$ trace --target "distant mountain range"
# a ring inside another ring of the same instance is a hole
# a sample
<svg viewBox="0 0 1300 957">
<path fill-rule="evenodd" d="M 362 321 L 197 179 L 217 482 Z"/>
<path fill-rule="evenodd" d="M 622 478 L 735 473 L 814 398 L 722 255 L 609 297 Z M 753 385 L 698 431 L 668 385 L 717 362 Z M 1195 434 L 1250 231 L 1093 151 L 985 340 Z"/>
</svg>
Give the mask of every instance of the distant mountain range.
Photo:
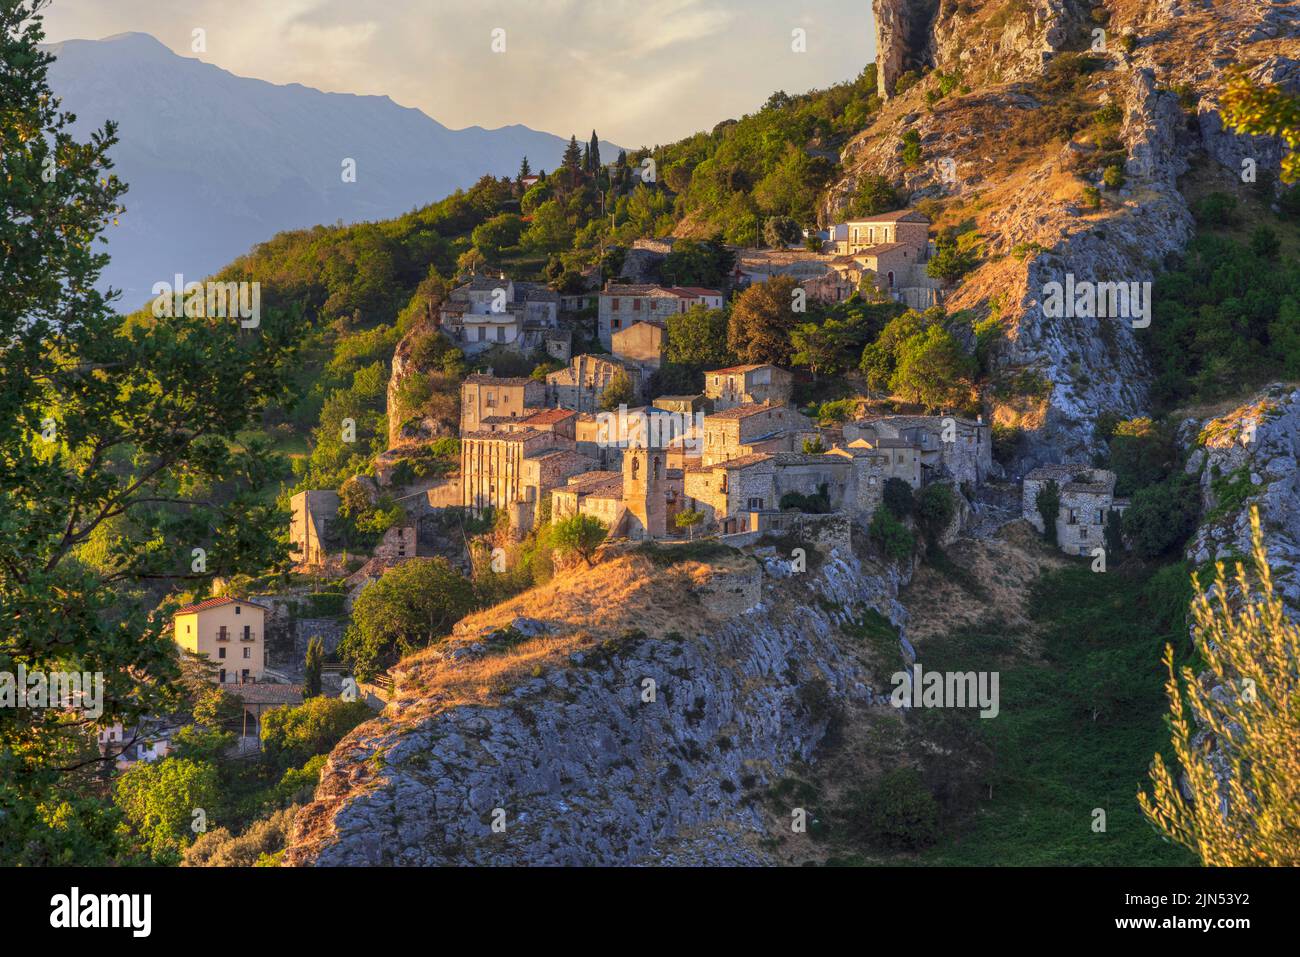
<svg viewBox="0 0 1300 957">
<path fill-rule="evenodd" d="M 79 121 L 74 130 L 82 138 L 109 118 L 118 121 L 120 142 L 113 152 L 115 171 L 130 187 L 120 225 L 108 231 L 111 261 L 104 283 L 124 291 L 119 307 L 131 310 L 148 299 L 152 285 L 182 272 L 187 282 L 203 278 L 277 232 L 319 224 L 346 223 L 394 217 L 470 185 L 484 174 L 515 175 L 525 154 L 534 169 L 555 169 L 569 139 L 523 127 L 449 129 L 417 110 L 399 106 L 386 97 L 327 93 L 297 84 L 277 85 L 236 75 L 196 59 L 179 56 L 148 34 L 126 33 L 99 40 L 71 40 L 46 47 L 58 57 L 50 71 L 50 86 Z M 342 177 L 344 159 L 356 160 L 356 182 L 346 183 Z M 616 157 L 618 146 L 601 142 L 602 159 Z"/>
</svg>

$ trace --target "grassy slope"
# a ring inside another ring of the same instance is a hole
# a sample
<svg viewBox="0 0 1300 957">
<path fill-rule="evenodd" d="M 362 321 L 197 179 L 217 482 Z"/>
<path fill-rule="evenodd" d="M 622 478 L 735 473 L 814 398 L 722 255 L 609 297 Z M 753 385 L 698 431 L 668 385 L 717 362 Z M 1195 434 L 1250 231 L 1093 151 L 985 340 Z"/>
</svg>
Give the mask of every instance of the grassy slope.
<svg viewBox="0 0 1300 957">
<path fill-rule="evenodd" d="M 1033 658 L 1017 647 L 1020 634 L 997 623 L 952 633 L 928 645 L 921 658 L 928 667 L 955 670 L 1000 668 L 1001 715 L 978 723 L 995 756 L 989 779 L 993 790 L 968 825 L 922 856 L 922 863 L 936 865 L 1175 865 L 1195 863 L 1190 855 L 1160 839 L 1142 817 L 1135 800 L 1153 753 L 1166 748 L 1168 736 L 1162 720 L 1166 709 L 1160 658 L 1165 642 L 1185 650 L 1186 569 L 1181 565 L 1093 574 L 1084 563 L 1046 573 L 1035 585 L 1029 607 L 1039 657 Z M 1095 833 L 1091 826 L 1095 807 L 1106 810 L 1106 832 Z"/>
</svg>

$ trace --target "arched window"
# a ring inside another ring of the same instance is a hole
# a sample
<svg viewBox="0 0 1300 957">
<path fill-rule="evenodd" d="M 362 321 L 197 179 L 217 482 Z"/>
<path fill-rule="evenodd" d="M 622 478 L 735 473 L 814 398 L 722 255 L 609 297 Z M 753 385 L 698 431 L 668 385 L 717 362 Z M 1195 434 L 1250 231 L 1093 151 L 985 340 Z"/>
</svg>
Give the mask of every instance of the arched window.
<svg viewBox="0 0 1300 957">
<path fill-rule="evenodd" d="M 634 456 L 632 459 L 632 476 L 633 480 L 637 480 L 639 473 L 639 458 Z"/>
</svg>

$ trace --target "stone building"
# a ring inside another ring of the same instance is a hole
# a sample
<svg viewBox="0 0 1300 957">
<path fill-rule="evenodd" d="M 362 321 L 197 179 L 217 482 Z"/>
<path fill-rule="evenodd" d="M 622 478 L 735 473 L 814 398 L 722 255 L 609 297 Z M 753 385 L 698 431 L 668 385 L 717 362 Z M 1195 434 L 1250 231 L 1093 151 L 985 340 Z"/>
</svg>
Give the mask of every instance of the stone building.
<svg viewBox="0 0 1300 957">
<path fill-rule="evenodd" d="M 773 454 L 757 453 L 737 457 L 711 464 L 701 464 L 685 469 L 684 484 L 685 507 L 703 513 L 705 527 L 726 534 L 749 530 L 749 513 L 774 510 L 776 506 Z"/>
<path fill-rule="evenodd" d="M 683 493 L 683 470 L 667 467 L 667 452 L 661 448 L 632 447 L 624 450 L 622 466 L 622 490 L 625 522 L 610 531 L 634 540 L 665 538 L 679 536 L 673 520 L 682 507 Z"/>
<path fill-rule="evenodd" d="M 663 320 L 638 320 L 631 325 L 613 333 L 611 339 L 611 352 L 619 359 L 636 364 L 647 370 L 658 370 L 664 361 L 667 350 L 667 329 Z"/>
<path fill-rule="evenodd" d="M 218 597 L 180 608 L 172 615 L 173 635 L 175 643 L 190 653 L 207 658 L 214 665 L 216 681 L 220 684 L 255 682 L 262 680 L 265 669 L 265 607 L 255 603 L 228 597 Z"/>
<path fill-rule="evenodd" d="M 920 310 L 939 303 L 941 283 L 927 275 L 926 268 L 930 255 L 929 231 L 930 219 L 915 210 L 901 210 L 871 217 L 846 221 L 831 227 L 828 249 L 836 255 L 829 265 L 845 282 L 857 287 L 865 274 L 872 274 L 877 287 L 884 295 Z"/>
<path fill-rule="evenodd" d="M 785 405 L 790 402 L 794 379 L 789 372 L 771 364 L 750 364 L 709 371 L 705 373 L 705 397 L 710 401 L 713 412 L 719 412 L 742 405 L 759 404 Z"/>
<path fill-rule="evenodd" d="M 697 304 L 710 308 L 722 308 L 723 294 L 717 290 L 694 287 L 666 287 L 648 284 L 622 285 L 611 283 L 600 293 L 598 309 L 598 337 L 603 348 L 612 349 L 614 334 L 640 321 L 651 320 L 663 321 L 672 316 L 684 313 Z"/>
<path fill-rule="evenodd" d="M 552 490 L 551 495 L 552 521 L 558 521 L 580 514 L 592 516 L 612 530 L 621 524 L 623 513 L 623 473 L 601 470 L 578 475 L 570 478 L 567 483 Z"/>
<path fill-rule="evenodd" d="M 931 221 L 927 216 L 914 210 L 900 210 L 867 217 L 849 220 L 832 226 L 830 240 L 833 252 L 837 255 L 853 255 L 881 246 L 897 244 L 917 250 L 928 246 Z"/>
<path fill-rule="evenodd" d="M 811 421 L 789 406 L 760 404 L 744 404 L 705 416 L 703 422 L 703 439 L 700 451 L 703 465 L 710 465 L 759 451 L 793 451 L 801 447 L 801 436 L 816 434 Z"/>
<path fill-rule="evenodd" d="M 291 498 L 290 544 L 292 553 L 300 565 L 313 568 L 318 568 L 327 565 L 329 524 L 337 519 L 340 502 L 338 492 L 331 490 L 311 490 L 298 493 Z"/>
<path fill-rule="evenodd" d="M 552 490 L 564 486 L 571 477 L 593 471 L 597 468 L 597 462 L 571 448 L 556 448 L 523 458 L 521 464 L 520 499 L 511 505 L 511 528 L 522 535 L 547 518 L 546 512 Z"/>
<path fill-rule="evenodd" d="M 546 393 L 546 384 L 527 377 L 495 377 L 489 374 L 470 374 L 461 385 L 461 403 L 460 434 L 475 432 L 483 428 L 482 421 L 489 417 L 519 418 L 528 414 L 527 410 L 545 405 Z"/>
<path fill-rule="evenodd" d="M 557 439 L 552 433 L 532 429 L 514 432 L 500 432 L 482 431 L 466 433 L 461 438 L 462 505 L 478 514 L 488 507 L 502 511 L 523 499 L 523 460 L 528 456 L 541 454 L 556 447 Z"/>
<path fill-rule="evenodd" d="M 1060 497 L 1060 506 L 1056 520 L 1057 545 L 1063 552 L 1073 555 L 1090 556 L 1095 548 L 1105 546 L 1104 533 L 1110 510 L 1122 514 L 1129 506 L 1128 500 L 1114 498 L 1116 475 L 1112 472 L 1083 465 L 1046 465 L 1035 468 L 1026 475 L 1022 487 L 1022 515 L 1041 533 L 1045 532 L 1045 525 L 1037 503 L 1040 492 L 1051 482 L 1056 482 Z"/>
<path fill-rule="evenodd" d="M 920 416 L 892 415 L 861 420 L 843 425 L 843 434 L 846 442 L 864 441 L 875 447 L 884 440 L 900 440 L 920 449 L 920 462 L 927 472 L 927 480 L 947 478 L 957 482 L 978 485 L 986 481 L 993 469 L 991 430 L 982 420 L 972 420 L 951 416 Z"/>
<path fill-rule="evenodd" d="M 584 354 L 574 357 L 566 368 L 546 375 L 545 404 L 581 412 L 595 413 L 600 410 L 605 389 L 620 375 L 626 375 L 635 397 L 640 397 L 643 389 L 643 376 L 639 366 L 613 357 Z"/>
<path fill-rule="evenodd" d="M 560 298 L 557 293 L 540 284 L 514 281 L 506 278 L 475 277 L 472 281 L 453 290 L 439 312 L 440 329 L 467 355 L 474 355 L 497 345 L 520 353 L 544 347 L 547 334 L 557 328 Z"/>
</svg>

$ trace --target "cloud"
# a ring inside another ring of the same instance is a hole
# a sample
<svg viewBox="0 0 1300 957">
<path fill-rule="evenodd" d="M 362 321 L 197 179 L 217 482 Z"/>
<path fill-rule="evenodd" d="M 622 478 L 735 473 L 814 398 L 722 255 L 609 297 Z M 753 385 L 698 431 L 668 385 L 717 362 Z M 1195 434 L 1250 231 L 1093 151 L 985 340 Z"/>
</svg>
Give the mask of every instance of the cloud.
<svg viewBox="0 0 1300 957">
<path fill-rule="evenodd" d="M 630 146 L 667 142 L 758 108 L 775 88 L 794 93 L 852 78 L 874 57 L 866 0 L 423 0 L 204 0 L 115 0 L 56 0 L 46 15 L 49 39 L 95 38 L 130 30 L 151 33 L 181 55 L 195 55 L 232 72 L 280 83 L 299 83 L 335 92 L 387 95 L 402 105 L 417 107 L 450 127 L 522 124 L 566 135 L 595 128 L 606 138 Z M 790 32 L 796 25 L 808 31 L 808 53 L 796 55 L 790 48 Z M 190 32 L 201 25 L 207 32 L 207 52 L 190 53 Z M 492 29 L 506 29 L 506 53 L 491 52 Z"/>
</svg>

